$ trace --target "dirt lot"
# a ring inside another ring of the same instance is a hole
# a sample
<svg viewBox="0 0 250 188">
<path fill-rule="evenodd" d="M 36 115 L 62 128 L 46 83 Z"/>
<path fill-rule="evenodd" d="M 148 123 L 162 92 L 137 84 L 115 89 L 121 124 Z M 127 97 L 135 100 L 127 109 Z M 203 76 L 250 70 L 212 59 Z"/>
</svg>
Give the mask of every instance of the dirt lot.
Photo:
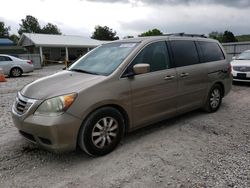
<svg viewBox="0 0 250 188">
<path fill-rule="evenodd" d="M 54 154 L 43 150 L 28 142 L 19 135 L 11 120 L 11 106 L 15 98 L 16 92 L 26 84 L 38 78 L 60 70 L 60 66 L 53 66 L 19 78 L 7 78 L 8 82 L 0 83 L 0 187 L 122 187 L 177 187 L 181 188 L 190 187 L 250 187 L 250 84 L 234 85 L 230 94 L 225 98 L 218 113 L 208 114 L 199 111 L 195 111 L 179 117 L 159 123 L 126 135 L 119 147 L 109 155 L 97 158 L 91 158 L 80 152 L 75 152 L 64 154 Z"/>
</svg>

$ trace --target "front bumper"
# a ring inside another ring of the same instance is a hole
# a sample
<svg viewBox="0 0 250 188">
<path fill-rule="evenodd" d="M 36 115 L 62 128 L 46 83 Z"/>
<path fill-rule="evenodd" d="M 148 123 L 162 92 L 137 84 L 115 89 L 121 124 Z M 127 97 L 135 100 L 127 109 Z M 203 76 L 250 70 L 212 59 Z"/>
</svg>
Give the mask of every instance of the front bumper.
<svg viewBox="0 0 250 188">
<path fill-rule="evenodd" d="M 246 82 L 250 82 L 250 72 L 242 72 L 233 70 L 232 72 L 233 80 L 235 81 Z"/>
<path fill-rule="evenodd" d="M 15 125 L 19 130 L 20 133 L 27 139 L 32 142 L 37 144 L 42 147 L 48 150 L 55 152 L 62 152 L 75 150 L 77 141 L 78 132 L 82 122 L 82 120 L 67 113 L 57 116 L 52 117 L 44 116 L 37 116 L 33 115 L 34 110 L 35 110 L 33 106 L 25 113 L 21 115 L 17 113 L 15 103 L 12 108 L 12 118 Z"/>
</svg>

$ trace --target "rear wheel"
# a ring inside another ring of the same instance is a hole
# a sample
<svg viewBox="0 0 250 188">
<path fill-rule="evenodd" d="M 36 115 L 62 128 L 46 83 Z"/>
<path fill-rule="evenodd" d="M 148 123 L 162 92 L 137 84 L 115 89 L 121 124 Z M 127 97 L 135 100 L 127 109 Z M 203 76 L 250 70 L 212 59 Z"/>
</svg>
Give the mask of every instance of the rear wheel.
<svg viewBox="0 0 250 188">
<path fill-rule="evenodd" d="M 215 84 L 211 89 L 209 93 L 208 98 L 204 107 L 204 110 L 208 112 L 216 112 L 219 108 L 221 104 L 223 95 L 221 86 L 219 84 Z"/>
<path fill-rule="evenodd" d="M 115 149 L 119 143 L 123 135 L 124 131 L 124 121 L 122 116 L 120 112 L 114 108 L 108 107 L 104 107 L 97 110 L 90 115 L 83 124 L 79 132 L 78 140 L 78 144 L 83 151 L 90 155 L 95 156 L 101 156 L 109 153 Z"/>
<path fill-rule="evenodd" d="M 10 72 L 10 76 L 13 77 L 20 77 L 22 74 L 22 70 L 20 68 L 16 67 L 14 68 L 12 68 Z"/>
</svg>

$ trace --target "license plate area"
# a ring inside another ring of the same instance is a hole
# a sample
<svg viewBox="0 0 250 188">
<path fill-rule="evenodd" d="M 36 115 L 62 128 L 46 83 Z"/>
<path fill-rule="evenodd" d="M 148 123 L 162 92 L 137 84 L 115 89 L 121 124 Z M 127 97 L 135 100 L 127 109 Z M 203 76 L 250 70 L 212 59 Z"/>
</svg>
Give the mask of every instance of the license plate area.
<svg viewBox="0 0 250 188">
<path fill-rule="evenodd" d="M 246 79 L 246 73 L 237 73 L 237 77 L 240 78 L 244 79 L 245 77 Z"/>
</svg>

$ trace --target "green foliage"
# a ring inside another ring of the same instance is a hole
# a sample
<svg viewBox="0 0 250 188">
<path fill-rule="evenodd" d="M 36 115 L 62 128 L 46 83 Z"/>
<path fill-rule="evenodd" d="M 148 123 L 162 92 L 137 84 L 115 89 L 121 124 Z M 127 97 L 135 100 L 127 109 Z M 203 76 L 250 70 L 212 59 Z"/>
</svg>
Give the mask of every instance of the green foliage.
<svg viewBox="0 0 250 188">
<path fill-rule="evenodd" d="M 10 27 L 6 27 L 4 22 L 0 22 L 0 37 L 8 37 L 9 35 Z"/>
<path fill-rule="evenodd" d="M 61 30 L 55 25 L 51 23 L 49 23 L 43 27 L 41 31 L 41 33 L 48 34 L 60 34 L 58 35 L 63 34 L 59 31 Z"/>
<path fill-rule="evenodd" d="M 19 23 L 20 27 L 18 31 L 19 35 L 21 35 L 23 33 L 39 33 L 41 32 L 41 28 L 39 23 L 37 19 L 34 17 L 30 15 L 27 15 L 26 18 L 21 20 L 21 24 L 20 25 Z"/>
<path fill-rule="evenodd" d="M 106 26 L 103 27 L 99 25 L 97 26 L 95 26 L 95 30 L 92 35 L 91 37 L 92 39 L 103 40 L 113 41 L 114 40 L 118 40 L 119 38 L 120 37 L 116 36 L 116 31 L 114 31 L 108 27 Z"/>
<path fill-rule="evenodd" d="M 158 36 L 163 34 L 160 30 L 155 28 L 155 29 L 150 30 L 146 32 L 142 33 L 139 35 L 138 34 L 139 37 L 150 36 Z"/>
<path fill-rule="evenodd" d="M 240 42 L 250 41 L 250 35 L 239 35 L 241 36 L 236 36 L 236 39 Z"/>
<path fill-rule="evenodd" d="M 215 31 L 214 31 L 210 33 L 209 34 L 209 38 L 212 38 L 218 40 L 219 42 L 226 43 L 231 42 L 235 42 L 239 41 L 237 39 L 231 31 L 226 31 L 223 33 Z"/>
<path fill-rule="evenodd" d="M 19 37 L 17 35 L 13 34 L 9 36 L 10 40 L 12 40 L 16 45 L 18 43 L 19 39 Z"/>
<path fill-rule="evenodd" d="M 225 31 L 222 37 L 222 41 L 223 43 L 234 42 L 238 42 L 238 41 L 235 37 L 233 33 L 229 31 Z"/>
<path fill-rule="evenodd" d="M 209 33 L 209 38 L 211 38 L 220 41 L 218 42 L 222 42 L 223 33 L 216 31 L 211 31 L 213 32 Z"/>
<path fill-rule="evenodd" d="M 23 33 L 36 33 L 53 34 L 61 34 L 60 29 L 55 25 L 50 23 L 46 24 L 42 29 L 37 19 L 34 17 L 30 15 L 27 15 L 26 18 L 21 20 L 21 22 L 20 27 L 18 31 L 19 35 L 21 35 Z"/>
</svg>

